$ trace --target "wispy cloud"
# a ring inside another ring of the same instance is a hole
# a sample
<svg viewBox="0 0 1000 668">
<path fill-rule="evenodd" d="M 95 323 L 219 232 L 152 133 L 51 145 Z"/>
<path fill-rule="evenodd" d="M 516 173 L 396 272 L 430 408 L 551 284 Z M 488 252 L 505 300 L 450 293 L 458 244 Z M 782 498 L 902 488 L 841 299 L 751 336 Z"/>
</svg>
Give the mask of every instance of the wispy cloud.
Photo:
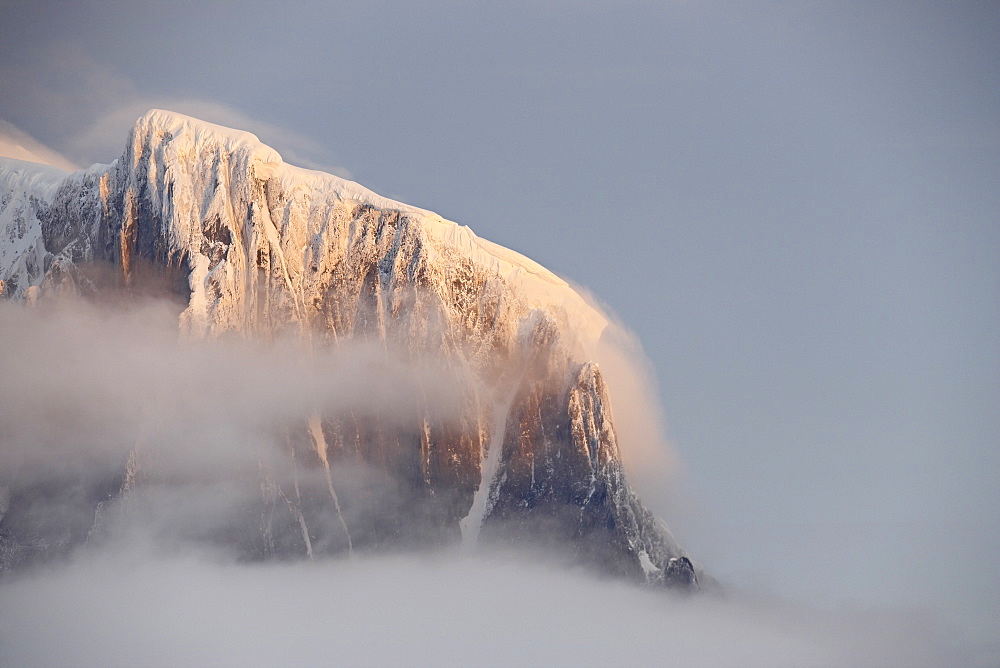
<svg viewBox="0 0 1000 668">
<path fill-rule="evenodd" d="M 7 121 L 0 119 L 0 157 L 5 157 L 50 165 L 68 171 L 75 171 L 79 167 L 61 155 L 45 146 L 26 133 Z"/>
<path fill-rule="evenodd" d="M 128 132 L 135 120 L 151 108 L 168 109 L 214 123 L 254 133 L 265 143 L 279 151 L 287 162 L 298 166 L 330 172 L 345 178 L 352 178 L 348 169 L 331 163 L 327 149 L 308 137 L 259 120 L 233 107 L 196 96 L 148 94 L 127 77 L 92 58 L 75 43 L 62 42 L 51 45 L 40 57 L 0 64 L 0 89 L 13 92 L 0 100 L 0 112 L 36 136 L 44 137 L 47 144 L 77 164 L 111 161 L 122 154 Z"/>
</svg>

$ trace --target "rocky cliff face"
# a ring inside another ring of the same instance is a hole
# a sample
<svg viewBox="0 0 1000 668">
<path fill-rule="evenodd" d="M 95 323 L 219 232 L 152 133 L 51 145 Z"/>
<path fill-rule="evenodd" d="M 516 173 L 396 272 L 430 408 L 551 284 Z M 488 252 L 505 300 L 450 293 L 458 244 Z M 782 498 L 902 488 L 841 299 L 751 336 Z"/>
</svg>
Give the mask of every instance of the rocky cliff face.
<svg viewBox="0 0 1000 668">
<path fill-rule="evenodd" d="M 227 519 L 221 540 L 251 558 L 330 554 L 413 545 L 517 543 L 558 545 L 578 560 L 632 578 L 696 588 L 694 569 L 665 529 L 639 501 L 623 473 L 606 382 L 591 356 L 608 322 L 567 284 L 537 264 L 432 213 L 387 200 L 338 177 L 291 167 L 253 136 L 155 110 L 136 122 L 124 154 L 114 163 L 65 176 L 13 161 L 1 161 L 0 277 L 7 298 L 32 302 L 65 292 L 97 296 L 108 291 L 172 295 L 184 304 L 178 330 L 187 339 L 236 337 L 266 342 L 294 336 L 307 352 L 360 345 L 381 350 L 386 363 L 425 364 L 455 387 L 453 404 L 443 411 L 431 388 L 422 386 L 407 419 L 366 410 L 322 411 L 322 397 L 302 396 L 302 420 L 274 426 L 268 437 L 278 445 L 251 470 L 233 471 L 231 478 L 256 490 Z M 44 514 L 42 500 L 67 493 L 19 486 L 15 474 L 5 471 L 5 510 L 0 515 L 0 569 L 112 531 L 129 498 L 140 498 L 158 477 L 155 448 L 139 440 L 117 477 L 74 492 L 73 504 L 93 509 L 87 526 Z"/>
</svg>

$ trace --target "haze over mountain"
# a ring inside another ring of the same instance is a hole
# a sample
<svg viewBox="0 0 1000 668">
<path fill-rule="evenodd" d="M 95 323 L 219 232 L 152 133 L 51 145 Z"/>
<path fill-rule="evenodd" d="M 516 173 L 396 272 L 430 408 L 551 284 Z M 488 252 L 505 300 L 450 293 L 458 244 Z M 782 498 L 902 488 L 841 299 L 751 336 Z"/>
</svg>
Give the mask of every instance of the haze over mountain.
<svg viewBox="0 0 1000 668">
<path fill-rule="evenodd" d="M 738 586 L 781 599 L 792 621 L 823 610 L 899 639 L 936 637 L 926 630 L 892 634 L 921 615 L 987 666 L 998 656 L 1000 437 L 998 352 L 1000 125 L 1000 4 L 972 2 L 714 4 L 710 3 L 369 3 L 261 2 L 137 3 L 0 2 L 0 116 L 80 166 L 113 161 L 136 118 L 151 108 L 164 108 L 254 133 L 292 164 L 345 175 L 391 198 L 434 210 L 590 289 L 635 330 L 649 356 L 647 372 L 660 391 L 626 393 L 602 360 L 613 396 L 615 426 L 632 487 L 735 597 Z M 111 631 L 151 613 L 144 605 L 116 606 L 127 590 L 161 592 L 163 618 L 148 631 L 191 617 L 199 586 L 155 588 L 168 567 L 139 570 L 122 588 L 85 586 L 93 571 L 79 567 L 24 582 L 15 602 L 6 578 L 0 605 L 0 646 L 13 649 L 9 628 L 46 628 L 21 648 L 72 637 L 72 611 L 93 612 L 103 594 L 111 614 L 97 644 L 135 646 Z M 170 305 L 153 331 L 100 310 L 61 320 L 40 315 L 23 326 L 26 342 L 4 359 L 0 377 L 11 378 L 15 362 L 62 365 L 22 386 L 50 399 L 73 365 L 59 339 L 87 338 L 104 374 L 136 350 L 122 342 L 176 340 L 177 306 Z M 634 397 L 652 396 L 666 419 L 672 477 L 653 467 L 626 432 Z M 78 382 L 70 416 L 117 390 L 111 411 L 127 420 L 134 377 L 117 388 Z M 232 384 L 209 384 L 209 362 L 175 379 L 194 405 L 234 395 Z M 696 641 L 719 649 L 742 634 L 703 636 L 664 622 L 659 651 Z M 339 606 L 316 606 L 313 618 L 280 625 L 301 630 L 343 619 Z M 540 583 L 510 579 L 502 585 L 530 600 L 559 595 Z M 500 635 L 521 637 L 524 611 L 493 626 Z M 566 611 L 525 622 L 538 631 L 569 622 Z M 205 629 L 250 614 L 235 604 Z M 158 350 L 146 356 L 176 370 L 182 362 Z M 801 637 L 795 624 L 782 625 L 770 639 Z M 245 601 L 225 570 L 216 581 L 233 585 L 226 600 Z M 623 641 L 630 627 L 604 627 L 605 637 Z M 427 603 L 417 618 L 449 616 Z M 843 644 L 867 645 L 841 626 Z M 191 585 L 214 578 L 191 567 Z M 719 618 L 699 628 L 730 628 Z"/>
<path fill-rule="evenodd" d="M 59 463 L 39 461 L 30 445 L 32 406 L 4 415 L 3 510 L 0 516 L 0 569 L 21 568 L 128 529 L 156 526 L 156 511 L 180 488 L 187 489 L 193 529 L 180 532 L 254 560 L 460 544 L 469 551 L 484 541 L 507 545 L 560 546 L 572 560 L 641 581 L 698 589 L 696 570 L 665 527 L 642 505 L 626 478 L 612 415 L 611 393 L 597 361 L 614 343 L 614 325 L 564 281 L 523 256 L 476 237 L 468 228 L 377 195 L 339 177 L 292 167 L 252 136 L 165 111 L 151 111 L 136 122 L 121 159 L 71 174 L 12 160 L 0 162 L 3 294 L 10 300 L 59 309 L 63 300 L 136 302 L 152 297 L 178 302 L 177 331 L 186 342 L 226 341 L 196 368 L 182 355 L 128 388 L 139 397 L 138 418 L 99 446 L 104 469 L 65 471 L 65 461 L 90 457 L 81 418 L 57 418 Z M 176 412 L 162 408 L 203 384 L 231 396 L 218 407 L 211 398 Z M 190 466 L 189 448 L 224 452 L 220 460 L 202 456 L 209 470 Z M 9 339 L 28 336 L 24 316 L 11 315 Z M 178 374 L 205 377 L 188 388 L 175 387 Z M 120 382 L 97 369 L 85 382 Z M 7 406 L 18 404 L 19 385 L 12 382 Z M 279 410 L 259 394 L 280 393 Z M 284 385 L 278 378 L 290 372 L 298 381 Z M 134 366 L 151 367 L 139 354 Z"/>
<path fill-rule="evenodd" d="M 669 654 L 679 661 L 779 665 L 818 660 L 848 664 L 876 657 L 916 665 L 946 662 L 936 631 L 923 620 L 880 619 L 877 633 L 851 617 L 797 615 L 763 600 L 657 601 L 582 574 L 597 573 L 686 592 L 716 587 L 642 504 L 627 478 L 612 410 L 617 379 L 631 404 L 650 400 L 620 327 L 567 283 L 530 260 L 426 211 L 394 202 L 335 176 L 291 167 L 253 136 L 168 112 L 151 111 L 136 122 L 120 160 L 69 174 L 40 164 L 0 158 L 3 295 L 0 324 L 5 381 L 0 388 L 0 562 L 8 582 L 0 609 L 0 658 L 9 661 L 220 660 L 339 661 L 457 664 L 547 660 L 596 665 L 619 659 L 660 661 L 659 625 L 668 621 L 688 640 L 672 643 Z M 208 595 L 198 609 L 205 622 L 245 617 L 237 635 L 180 628 L 181 642 L 165 641 L 154 628 L 178 624 L 170 611 Z M 78 639 L 96 635 L 109 622 L 123 634 L 83 655 L 39 642 L 33 628 L 53 625 Z M 428 612 L 464 639 L 416 640 L 410 617 Z M 513 615 L 533 643 L 500 643 L 483 657 L 484 634 L 507 628 Z M 137 588 L 149 594 L 126 625 L 106 607 Z M 87 619 L 51 617 L 63 600 L 78 601 L 97 613 Z M 263 629 L 305 629 L 326 642 L 279 640 Z M 378 646 L 385 620 L 398 626 L 407 647 Z M 302 590 L 331 586 L 336 602 L 302 603 Z M 546 594 L 526 616 L 521 597 L 528 588 Z M 289 564 L 364 555 L 311 570 Z M 313 626 L 336 610 L 335 633 Z M 296 612 L 273 616 L 262 596 Z M 226 601 L 254 601 L 250 617 Z M 586 629 L 591 616 L 605 617 L 596 636 Z M 924 641 L 902 643 L 916 628 Z"/>
</svg>

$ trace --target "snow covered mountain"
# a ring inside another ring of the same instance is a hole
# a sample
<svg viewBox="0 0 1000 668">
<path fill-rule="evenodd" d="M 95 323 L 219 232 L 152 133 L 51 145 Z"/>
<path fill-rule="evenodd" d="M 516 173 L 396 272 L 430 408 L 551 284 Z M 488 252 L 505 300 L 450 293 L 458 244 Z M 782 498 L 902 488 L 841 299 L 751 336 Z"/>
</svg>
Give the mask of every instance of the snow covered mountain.
<svg viewBox="0 0 1000 668">
<path fill-rule="evenodd" d="M 324 410 L 322 400 L 303 393 L 301 419 L 274 428 L 275 449 L 252 470 L 232 471 L 232 478 L 255 489 L 253 497 L 227 516 L 226 540 L 245 557 L 257 559 L 401 548 L 411 545 L 552 545 L 579 561 L 622 576 L 689 589 L 699 587 L 694 568 L 663 524 L 644 507 L 628 483 L 619 453 L 607 384 L 593 355 L 609 320 L 562 280 L 524 256 L 477 237 L 471 230 L 427 211 L 391 201 L 339 177 L 289 166 L 257 137 L 164 111 L 151 111 L 137 121 L 119 160 L 70 174 L 32 163 L 0 158 L 0 296 L 27 303 L 112 291 L 173 296 L 184 304 L 177 323 L 183 339 L 236 338 L 267 342 L 295 338 L 310 351 L 375 346 L 387 361 L 425 362 L 457 389 L 458 406 L 443 411 L 425 385 L 406 420 L 374 410 Z M 16 472 L 0 470 L 0 571 L 113 531 L 124 501 L 142 496 L 158 474 L 155 446 L 138 442 L 114 478 L 102 481 L 75 503 L 89 506 L 87 525 L 44 511 L 55 491 L 19 483 Z M 374 474 L 392 482 L 392 500 L 383 499 L 369 482 Z"/>
</svg>

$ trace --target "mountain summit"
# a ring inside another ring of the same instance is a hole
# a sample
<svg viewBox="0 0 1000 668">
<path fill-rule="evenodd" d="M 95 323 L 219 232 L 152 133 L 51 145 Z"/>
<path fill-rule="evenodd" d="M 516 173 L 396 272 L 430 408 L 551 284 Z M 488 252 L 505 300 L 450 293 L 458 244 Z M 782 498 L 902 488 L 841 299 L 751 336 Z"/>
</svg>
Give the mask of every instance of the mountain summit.
<svg viewBox="0 0 1000 668">
<path fill-rule="evenodd" d="M 639 501 L 623 469 L 611 408 L 612 393 L 593 355 L 610 322 L 563 280 L 524 256 L 477 237 L 469 228 L 379 195 L 340 177 L 290 166 L 254 136 L 156 109 L 136 121 L 119 160 L 69 174 L 29 163 L 0 158 L 0 293 L 10 300 L 36 303 L 68 294 L 99 298 L 104 293 L 163 296 L 181 302 L 177 324 L 182 340 L 298 341 L 309 356 L 332 350 L 376 360 L 358 373 L 375 374 L 394 365 L 428 370 L 406 388 L 405 410 L 378 402 L 332 406 L 316 389 L 302 392 L 300 416 L 259 428 L 267 447 L 250 466 L 235 466 L 222 477 L 245 492 L 217 523 L 214 538 L 251 560 L 455 544 L 467 549 L 510 544 L 552 547 L 572 560 L 634 579 L 689 589 L 699 587 L 694 567 L 665 528 Z M 178 475 L 162 463 L 170 444 L 139 437 L 113 476 L 93 482 L 73 503 L 88 507 L 87 522 L 60 515 L 59 491 L 0 467 L 0 570 L 16 567 L 115 532 L 126 516 L 123 508 L 152 498 L 153 489 Z"/>
</svg>

